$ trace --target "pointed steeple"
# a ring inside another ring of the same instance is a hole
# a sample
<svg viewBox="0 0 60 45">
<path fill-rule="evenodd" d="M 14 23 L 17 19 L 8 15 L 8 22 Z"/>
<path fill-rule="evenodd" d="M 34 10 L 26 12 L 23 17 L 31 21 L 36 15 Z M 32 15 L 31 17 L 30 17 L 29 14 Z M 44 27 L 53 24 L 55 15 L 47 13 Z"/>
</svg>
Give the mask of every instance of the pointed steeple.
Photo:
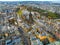
<svg viewBox="0 0 60 45">
<path fill-rule="evenodd" d="M 32 24 L 33 20 L 33 19 L 31 11 L 30 12 L 29 16 L 29 20 Z"/>
</svg>

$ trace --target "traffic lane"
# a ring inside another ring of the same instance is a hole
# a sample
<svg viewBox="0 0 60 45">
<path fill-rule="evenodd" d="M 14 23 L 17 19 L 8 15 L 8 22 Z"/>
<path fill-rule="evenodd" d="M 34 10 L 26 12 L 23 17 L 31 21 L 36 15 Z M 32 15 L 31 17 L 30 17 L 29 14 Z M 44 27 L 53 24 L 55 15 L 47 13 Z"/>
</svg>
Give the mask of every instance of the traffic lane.
<svg viewBox="0 0 60 45">
<path fill-rule="evenodd" d="M 24 45 L 30 45 L 30 41 L 29 38 L 23 35 L 21 35 L 23 42 L 24 40 Z"/>
<path fill-rule="evenodd" d="M 22 38 L 23 42 L 24 40 L 24 45 L 31 45 L 29 38 L 25 36 L 24 32 L 23 31 L 22 27 L 19 27 L 18 30 L 21 34 Z"/>
</svg>

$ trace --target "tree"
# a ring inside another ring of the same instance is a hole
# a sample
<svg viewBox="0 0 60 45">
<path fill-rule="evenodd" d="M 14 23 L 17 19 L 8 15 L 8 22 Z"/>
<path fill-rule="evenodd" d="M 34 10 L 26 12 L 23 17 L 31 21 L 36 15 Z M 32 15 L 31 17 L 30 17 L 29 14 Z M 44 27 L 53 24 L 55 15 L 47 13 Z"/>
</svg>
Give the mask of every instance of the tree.
<svg viewBox="0 0 60 45">
<path fill-rule="evenodd" d="M 57 15 L 55 13 L 49 12 L 48 13 L 48 18 L 53 18 L 53 19 L 57 18 Z"/>
</svg>

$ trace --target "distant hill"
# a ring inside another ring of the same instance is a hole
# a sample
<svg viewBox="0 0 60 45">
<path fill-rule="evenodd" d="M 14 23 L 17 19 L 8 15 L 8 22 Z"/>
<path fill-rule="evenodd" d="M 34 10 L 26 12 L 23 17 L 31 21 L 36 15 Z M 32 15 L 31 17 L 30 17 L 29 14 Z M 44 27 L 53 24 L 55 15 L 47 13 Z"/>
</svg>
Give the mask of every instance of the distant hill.
<svg viewBox="0 0 60 45">
<path fill-rule="evenodd" d="M 34 4 L 38 5 L 43 4 L 50 5 L 54 4 L 52 5 L 60 5 L 60 3 L 56 3 L 55 1 L 55 3 L 51 1 L 11 1 L 13 2 L 5 1 L 0 1 L 0 4 L 5 4 L 5 3 L 9 5 L 18 5 L 19 3 L 23 5 L 28 4 Z"/>
<path fill-rule="evenodd" d="M 13 5 L 19 5 L 17 4 L 21 2 L 16 1 L 8 2 L 10 1 L 0 1 L 0 4 L 4 4 Z"/>
<path fill-rule="evenodd" d="M 56 3 L 55 1 L 55 3 L 51 1 L 22 1 L 19 3 L 24 5 L 27 4 L 34 4 L 38 5 L 42 4 L 51 5 L 60 5 L 60 3 Z"/>
<path fill-rule="evenodd" d="M 51 2 L 45 1 L 22 1 L 19 3 L 24 4 L 38 4 L 36 5 L 45 4 L 49 4 L 50 6 Z"/>
</svg>

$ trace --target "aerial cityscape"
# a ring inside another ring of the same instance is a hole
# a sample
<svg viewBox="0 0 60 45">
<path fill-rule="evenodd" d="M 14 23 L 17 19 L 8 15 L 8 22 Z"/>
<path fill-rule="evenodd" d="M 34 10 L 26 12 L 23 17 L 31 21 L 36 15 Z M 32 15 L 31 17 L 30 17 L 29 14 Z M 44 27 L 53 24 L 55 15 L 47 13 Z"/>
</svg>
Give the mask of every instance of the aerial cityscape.
<svg viewBox="0 0 60 45">
<path fill-rule="evenodd" d="M 51 1 L 0 1 L 0 45 L 60 45 L 60 3 L 55 2 Z"/>
</svg>

